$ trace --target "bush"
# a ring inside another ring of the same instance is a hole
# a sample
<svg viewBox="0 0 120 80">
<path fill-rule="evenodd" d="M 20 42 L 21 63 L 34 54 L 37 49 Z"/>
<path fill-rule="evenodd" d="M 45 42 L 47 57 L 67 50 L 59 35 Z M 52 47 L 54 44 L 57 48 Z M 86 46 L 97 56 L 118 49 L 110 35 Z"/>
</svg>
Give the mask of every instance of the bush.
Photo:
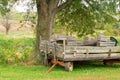
<svg viewBox="0 0 120 80">
<path fill-rule="evenodd" d="M 116 40 L 118 40 L 118 46 L 120 46 L 120 38 Z"/>
<path fill-rule="evenodd" d="M 23 38 L 17 39 L 5 38 L 1 37 L 3 38 L 0 37 L 0 63 L 9 64 L 18 63 L 22 61 L 23 62 L 29 59 L 31 55 L 33 52 L 34 39 L 32 38 Z"/>
</svg>

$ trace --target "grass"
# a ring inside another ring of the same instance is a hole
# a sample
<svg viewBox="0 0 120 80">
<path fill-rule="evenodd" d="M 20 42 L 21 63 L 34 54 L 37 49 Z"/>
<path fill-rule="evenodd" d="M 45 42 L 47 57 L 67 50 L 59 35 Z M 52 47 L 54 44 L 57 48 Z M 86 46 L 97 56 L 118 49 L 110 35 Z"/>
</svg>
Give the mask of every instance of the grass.
<svg viewBox="0 0 120 80">
<path fill-rule="evenodd" d="M 50 67 L 38 66 L 34 66 L 28 67 L 16 65 L 13 66 L 3 65 L 0 66 L 0 80 L 120 80 L 120 65 L 116 65 L 116 64 L 112 66 L 106 66 L 100 63 L 99 64 L 97 63 L 84 63 L 79 66 L 75 66 L 73 71 L 71 72 L 66 72 L 64 69 L 64 68 L 58 66 L 54 68 L 54 70 L 48 74 L 45 74 L 45 73 L 49 68 Z"/>
<path fill-rule="evenodd" d="M 27 30 L 25 31 L 18 31 L 10 32 L 9 35 L 6 36 L 9 38 L 34 38 L 35 36 L 34 31 Z"/>
</svg>

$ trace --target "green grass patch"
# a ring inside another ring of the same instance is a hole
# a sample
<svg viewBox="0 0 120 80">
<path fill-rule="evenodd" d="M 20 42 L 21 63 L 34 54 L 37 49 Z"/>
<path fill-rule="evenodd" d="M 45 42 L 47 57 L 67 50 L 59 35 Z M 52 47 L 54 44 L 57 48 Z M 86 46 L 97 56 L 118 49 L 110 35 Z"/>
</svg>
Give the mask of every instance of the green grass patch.
<svg viewBox="0 0 120 80">
<path fill-rule="evenodd" d="M 0 68 L 0 80 L 119 80 L 120 78 L 119 74 L 120 70 L 120 65 L 116 64 L 112 66 L 106 66 L 100 63 L 99 64 L 97 63 L 98 64 L 91 62 L 93 63 L 85 63 L 78 66 L 75 66 L 73 71 L 71 72 L 69 72 L 65 71 L 63 67 L 56 66 L 53 70 L 53 71 L 48 74 L 45 73 L 49 68 L 50 67 L 38 66 L 27 67 L 23 66 L 15 66 L 1 65 Z"/>
</svg>

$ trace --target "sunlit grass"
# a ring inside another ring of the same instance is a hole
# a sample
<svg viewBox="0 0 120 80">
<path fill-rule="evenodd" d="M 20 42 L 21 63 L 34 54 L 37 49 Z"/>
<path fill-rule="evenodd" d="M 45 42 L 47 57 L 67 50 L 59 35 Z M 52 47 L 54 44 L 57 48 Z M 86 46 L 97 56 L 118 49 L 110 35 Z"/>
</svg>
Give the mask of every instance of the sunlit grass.
<svg viewBox="0 0 120 80">
<path fill-rule="evenodd" d="M 29 67 L 21 66 L 5 66 L 1 65 L 0 68 L 0 80 L 120 80 L 120 65 L 106 66 L 100 63 L 94 64 L 93 62 L 91 63 L 85 63 L 78 66 L 75 66 L 73 71 L 71 72 L 69 72 L 65 71 L 63 67 L 56 66 L 53 70 L 53 71 L 48 74 L 44 73 L 49 69 L 49 67 L 39 66 L 33 66 Z"/>
<path fill-rule="evenodd" d="M 29 31 L 30 30 L 26 31 L 28 30 L 24 31 L 19 31 L 9 32 L 9 34 L 7 35 L 4 33 L 0 32 L 0 37 L 2 37 L 5 38 L 3 37 L 10 38 L 35 38 L 35 34 L 33 30 Z"/>
<path fill-rule="evenodd" d="M 9 35 L 5 35 L 9 38 L 34 38 L 35 36 L 34 31 L 19 31 L 15 32 L 10 32 Z"/>
</svg>

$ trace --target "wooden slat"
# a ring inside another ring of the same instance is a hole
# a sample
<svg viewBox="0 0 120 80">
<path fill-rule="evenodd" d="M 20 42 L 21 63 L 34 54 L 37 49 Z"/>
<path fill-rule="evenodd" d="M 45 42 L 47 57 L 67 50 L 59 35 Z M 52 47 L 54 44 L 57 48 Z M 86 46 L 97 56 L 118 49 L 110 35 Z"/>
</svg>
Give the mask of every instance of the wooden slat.
<svg viewBox="0 0 120 80">
<path fill-rule="evenodd" d="M 66 58 L 60 60 L 67 61 L 83 61 L 87 60 L 91 61 L 92 60 L 102 60 L 115 59 L 120 59 L 120 56 L 115 56 L 111 57 L 87 57 L 89 58 L 82 57 L 84 58 L 80 57 L 82 58 L 77 57 L 76 59 L 76 57 Z"/>
<path fill-rule="evenodd" d="M 68 53 L 76 52 L 77 53 L 87 53 L 85 52 L 94 53 L 102 53 L 109 52 L 111 49 L 111 52 L 120 52 L 120 47 L 95 47 L 89 46 L 91 47 L 85 46 L 76 46 L 78 47 L 70 46 L 66 46 L 66 48 L 65 52 Z"/>
<path fill-rule="evenodd" d="M 97 46 L 104 46 L 102 47 L 106 46 L 104 47 L 110 46 L 108 47 L 112 46 L 111 47 L 115 46 L 115 42 L 97 42 Z"/>
<path fill-rule="evenodd" d="M 108 37 L 104 35 L 99 35 L 98 37 L 98 41 L 104 41 L 105 42 L 109 40 L 107 39 Z"/>
<path fill-rule="evenodd" d="M 96 54 L 99 56 L 94 56 L 90 54 L 91 56 L 86 58 L 85 55 L 86 54 L 76 54 L 76 57 L 73 56 L 73 54 L 68 54 L 63 57 L 61 56 L 57 56 L 57 59 L 63 61 L 77 61 L 90 60 L 101 60 L 114 59 L 120 59 L 120 54 L 116 53 L 112 53 L 110 58 L 109 56 L 108 58 L 108 54 L 100 55 L 102 54 Z M 51 59 L 53 58 L 53 55 L 52 54 L 48 54 Z"/>
</svg>

